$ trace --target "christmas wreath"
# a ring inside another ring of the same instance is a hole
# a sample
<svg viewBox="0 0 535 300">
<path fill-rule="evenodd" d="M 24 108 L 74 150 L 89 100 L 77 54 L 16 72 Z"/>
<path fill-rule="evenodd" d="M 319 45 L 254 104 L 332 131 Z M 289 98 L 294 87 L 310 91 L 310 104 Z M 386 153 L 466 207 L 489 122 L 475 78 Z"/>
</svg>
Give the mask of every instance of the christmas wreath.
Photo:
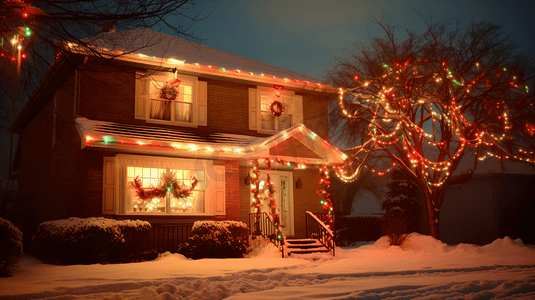
<svg viewBox="0 0 535 300">
<path fill-rule="evenodd" d="M 176 87 L 171 86 L 167 84 L 165 84 L 160 90 L 160 97 L 163 99 L 173 101 L 171 100 L 175 100 L 178 95 L 178 91 Z"/>
<path fill-rule="evenodd" d="M 284 114 L 284 108 L 283 104 L 279 101 L 275 100 L 270 104 L 269 108 L 273 116 L 278 117 Z"/>
<path fill-rule="evenodd" d="M 176 99 L 179 93 L 178 88 L 180 84 L 181 80 L 174 78 L 165 83 L 165 84 L 160 90 L 160 97 L 163 99 L 172 101 Z"/>
<path fill-rule="evenodd" d="M 160 183 L 158 187 L 143 187 L 141 180 L 138 175 L 131 183 L 134 188 L 135 186 L 137 197 L 141 200 L 148 201 L 154 198 L 165 198 L 168 191 L 172 192 L 172 193 L 175 198 L 182 199 L 190 197 L 193 191 L 198 183 L 198 181 L 193 175 L 192 179 L 193 181 L 191 186 L 187 187 L 182 181 L 178 181 L 174 173 L 163 173 L 160 179 Z"/>
</svg>

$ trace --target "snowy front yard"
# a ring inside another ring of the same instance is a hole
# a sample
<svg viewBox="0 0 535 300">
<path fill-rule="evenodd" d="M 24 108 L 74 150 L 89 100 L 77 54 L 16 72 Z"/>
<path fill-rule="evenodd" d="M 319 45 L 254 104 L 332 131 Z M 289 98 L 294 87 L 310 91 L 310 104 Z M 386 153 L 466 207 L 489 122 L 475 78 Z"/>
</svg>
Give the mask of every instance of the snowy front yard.
<svg viewBox="0 0 535 300">
<path fill-rule="evenodd" d="M 212 259 L 190 260 L 178 254 L 164 254 L 154 261 L 124 264 L 59 266 L 43 264 L 29 256 L 23 258 L 18 269 L 12 277 L 0 279 L 0 299 L 224 299 L 308 299 L 313 298 L 348 299 L 489 299 L 494 297 L 514 299 L 535 299 L 535 248 L 521 244 L 521 240 L 499 239 L 488 245 L 482 247 L 466 244 L 448 246 L 428 236 L 413 234 L 404 247 L 389 247 L 382 238 L 376 242 L 358 247 L 338 249 L 336 258 L 325 254 L 282 259 L 274 247 L 269 246 L 252 253 L 249 259 Z"/>
</svg>

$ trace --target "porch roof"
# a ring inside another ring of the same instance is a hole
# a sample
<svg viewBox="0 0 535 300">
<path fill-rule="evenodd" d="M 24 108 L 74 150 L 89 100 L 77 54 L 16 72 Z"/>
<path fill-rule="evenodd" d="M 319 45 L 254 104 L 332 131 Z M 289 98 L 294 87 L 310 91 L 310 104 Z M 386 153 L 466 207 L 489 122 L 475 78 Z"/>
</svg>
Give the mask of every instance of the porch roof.
<svg viewBox="0 0 535 300">
<path fill-rule="evenodd" d="M 144 153 L 158 155 L 212 159 L 235 159 L 242 160 L 260 158 L 280 159 L 286 161 L 306 165 L 339 165 L 344 163 L 345 155 L 302 124 L 297 125 L 269 137 L 258 137 L 242 135 L 219 133 L 207 133 L 184 130 L 175 130 L 156 127 L 134 125 L 92 120 L 80 117 L 75 119 L 82 143 L 81 148 L 89 147 L 115 149 L 131 153 Z"/>
</svg>

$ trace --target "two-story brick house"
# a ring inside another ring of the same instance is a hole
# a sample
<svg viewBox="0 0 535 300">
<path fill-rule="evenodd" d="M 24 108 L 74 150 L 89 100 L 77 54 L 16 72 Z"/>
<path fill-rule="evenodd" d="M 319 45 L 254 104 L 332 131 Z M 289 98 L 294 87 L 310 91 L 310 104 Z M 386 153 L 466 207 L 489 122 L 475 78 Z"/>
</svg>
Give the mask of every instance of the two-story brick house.
<svg viewBox="0 0 535 300">
<path fill-rule="evenodd" d="M 274 184 L 284 233 L 290 236 L 304 236 L 305 210 L 321 212 L 321 197 L 317 195 L 319 173 L 317 166 L 342 164 L 344 155 L 328 144 L 327 110 L 329 101 L 337 100 L 337 90 L 306 76 L 149 30 L 104 33 L 89 41 L 94 47 L 91 52 L 73 43 L 61 44 L 64 48 L 9 130 L 20 135 L 16 163 L 20 190 L 30 202 L 29 216 L 34 226 L 42 221 L 77 216 L 81 217 L 98 216 L 149 220 L 152 224 L 180 224 L 190 226 L 195 220 L 239 220 L 248 223 L 251 211 L 251 187 L 249 181 L 254 159 L 260 159 L 260 180 L 266 180 L 266 159 L 273 160 L 270 175 Z M 188 198 L 177 197 L 170 191 L 161 199 L 140 199 L 132 182 L 137 177 L 144 187 L 157 186 L 162 174 L 173 172 L 176 180 L 190 187 L 193 175 L 199 181 Z M 113 59 L 108 58 L 110 53 L 123 55 Z M 139 45 L 151 45 L 137 51 Z"/>
</svg>

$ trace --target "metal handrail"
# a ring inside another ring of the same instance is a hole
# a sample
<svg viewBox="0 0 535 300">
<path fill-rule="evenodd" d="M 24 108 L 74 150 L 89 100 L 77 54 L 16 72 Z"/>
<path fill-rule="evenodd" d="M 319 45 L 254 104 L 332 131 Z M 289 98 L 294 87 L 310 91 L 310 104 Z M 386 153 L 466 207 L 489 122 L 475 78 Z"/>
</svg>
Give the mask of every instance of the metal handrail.
<svg viewBox="0 0 535 300">
<path fill-rule="evenodd" d="M 317 215 L 307 210 L 305 214 L 306 228 L 306 234 L 307 238 L 311 238 L 316 239 L 328 249 L 330 250 L 333 256 L 335 256 L 335 240 L 334 231 L 329 228 L 323 221 L 324 219 L 322 214 Z M 321 216 L 322 221 L 318 215 Z"/>
<path fill-rule="evenodd" d="M 278 229 L 272 221 L 271 217 L 265 212 L 261 213 L 259 222 L 257 224 L 256 219 L 257 217 L 255 213 L 249 213 L 249 227 L 251 230 L 251 235 L 261 235 L 267 238 L 276 246 L 281 250 L 283 259 L 285 256 L 285 242 L 286 238 L 281 229 L 280 225 L 279 223 Z M 280 240 L 277 236 L 277 230 L 282 234 Z"/>
</svg>

